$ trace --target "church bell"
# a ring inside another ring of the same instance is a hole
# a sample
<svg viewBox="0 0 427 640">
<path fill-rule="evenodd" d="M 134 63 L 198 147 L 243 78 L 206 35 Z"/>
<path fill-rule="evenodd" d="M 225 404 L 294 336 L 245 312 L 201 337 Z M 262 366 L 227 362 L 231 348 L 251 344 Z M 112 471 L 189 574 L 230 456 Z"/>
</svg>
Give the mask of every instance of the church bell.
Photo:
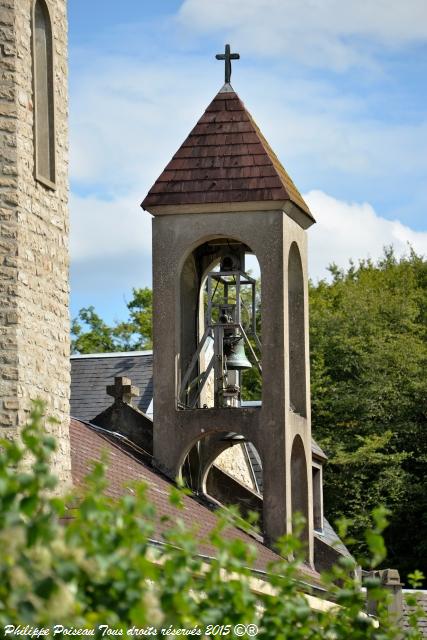
<svg viewBox="0 0 427 640">
<path fill-rule="evenodd" d="M 226 357 L 226 362 L 227 370 L 234 371 L 242 371 L 253 367 L 247 357 L 244 348 L 244 340 L 242 336 L 233 336 L 229 338 L 225 337 L 224 340 L 224 350 Z"/>
</svg>

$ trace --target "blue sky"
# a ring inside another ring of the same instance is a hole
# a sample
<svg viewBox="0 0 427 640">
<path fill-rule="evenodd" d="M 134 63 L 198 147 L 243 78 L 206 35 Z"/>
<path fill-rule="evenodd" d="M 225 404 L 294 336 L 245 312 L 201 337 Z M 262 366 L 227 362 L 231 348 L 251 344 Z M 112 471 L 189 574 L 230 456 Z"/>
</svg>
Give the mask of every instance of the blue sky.
<svg viewBox="0 0 427 640">
<path fill-rule="evenodd" d="M 419 253 L 427 255 L 427 3 L 423 0 L 371 0 L 368 4 L 349 0 L 168 0 L 159 1 L 123 0 L 119 6 L 111 0 L 69 0 L 71 239 L 71 315 L 91 303 L 109 321 L 126 317 L 125 300 L 130 298 L 131 288 L 151 284 L 150 216 L 138 207 L 147 191 L 223 83 L 223 65 L 214 58 L 227 41 L 242 56 L 233 66 L 232 83 L 309 204 L 318 222 L 309 232 L 310 272 L 313 279 L 324 277 L 330 261 L 345 266 L 349 258 L 378 257 L 384 245 L 393 244 L 401 254 L 409 241 Z"/>
</svg>

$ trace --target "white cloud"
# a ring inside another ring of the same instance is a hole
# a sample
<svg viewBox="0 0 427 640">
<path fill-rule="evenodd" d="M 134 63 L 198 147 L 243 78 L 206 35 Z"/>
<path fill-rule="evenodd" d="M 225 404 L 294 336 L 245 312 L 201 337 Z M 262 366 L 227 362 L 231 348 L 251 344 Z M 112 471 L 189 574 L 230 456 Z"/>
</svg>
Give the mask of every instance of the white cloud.
<svg viewBox="0 0 427 640">
<path fill-rule="evenodd" d="M 114 290 L 120 292 L 120 279 L 123 283 L 122 291 L 151 281 L 151 216 L 140 209 L 137 197 L 131 194 L 108 202 L 94 196 L 82 197 L 73 196 L 71 202 L 71 255 L 75 273 L 79 275 L 80 284 L 75 282 L 76 289 L 86 290 L 88 282 L 96 284 L 96 289 L 104 289 L 107 294 L 114 282 Z M 393 245 L 398 256 L 407 253 L 409 244 L 420 254 L 427 256 L 427 232 L 414 230 L 397 220 L 389 220 L 377 214 L 369 203 L 349 203 L 335 198 L 316 189 L 303 195 L 318 222 L 308 230 L 309 242 L 309 273 L 313 280 L 328 276 L 327 265 L 334 263 L 341 267 L 347 267 L 350 259 L 368 258 L 377 259 L 382 255 L 384 246 Z"/>
<path fill-rule="evenodd" d="M 156 61 L 142 64 L 137 60 L 127 57 L 92 56 L 88 53 L 89 62 L 79 71 L 77 83 L 72 83 L 71 98 L 71 179 L 79 185 L 89 185 L 110 194 L 139 186 L 141 199 L 197 121 L 210 99 L 209 89 L 203 87 L 203 74 L 198 68 L 197 60 L 188 61 L 183 55 L 179 62 L 162 60 L 162 66 Z M 183 74 L 182 67 L 187 68 Z"/>
<path fill-rule="evenodd" d="M 141 199 L 132 193 L 122 197 L 116 198 L 110 201 L 103 200 L 95 196 L 89 196 L 85 197 L 72 195 L 70 204 L 71 228 L 70 248 L 72 260 L 77 263 L 88 260 L 104 259 L 105 263 L 120 259 L 130 253 L 140 252 L 141 256 L 151 254 L 151 216 L 140 208 L 139 204 Z"/>
<path fill-rule="evenodd" d="M 201 2 L 197 0 L 184 0 L 179 13 L 179 22 L 195 34 L 222 32 L 238 47 L 243 43 L 253 51 L 263 56 L 283 55 L 316 66 L 325 66 L 339 70 L 362 64 L 375 64 L 371 49 L 379 46 L 392 48 L 427 40 L 427 5 L 425 0 L 371 0 L 365 3 L 358 0 L 250 0 L 216 0 L 212 2 Z"/>
<path fill-rule="evenodd" d="M 317 221 L 315 225 L 308 230 L 309 240 L 309 272 L 312 279 L 316 280 L 328 276 L 326 267 L 333 262 L 342 267 L 347 267 L 350 259 L 356 260 L 370 258 L 375 260 L 383 254 L 383 247 L 393 245 L 396 255 L 400 256 L 408 252 L 408 242 L 418 254 L 427 256 L 427 232 L 416 231 L 396 220 L 388 220 L 378 215 L 369 203 L 347 203 L 317 190 L 306 193 L 304 197 Z"/>
</svg>

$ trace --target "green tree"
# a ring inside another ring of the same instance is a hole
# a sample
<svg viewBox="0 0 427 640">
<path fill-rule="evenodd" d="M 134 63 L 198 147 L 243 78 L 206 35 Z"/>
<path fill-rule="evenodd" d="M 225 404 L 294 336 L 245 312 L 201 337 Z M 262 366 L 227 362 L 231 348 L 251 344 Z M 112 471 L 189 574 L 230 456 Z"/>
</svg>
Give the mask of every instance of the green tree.
<svg viewBox="0 0 427 640">
<path fill-rule="evenodd" d="M 72 352 L 81 354 L 152 349 L 152 290 L 146 287 L 132 289 L 132 299 L 126 304 L 129 311 L 129 318 L 125 321 L 116 323 L 112 326 L 107 325 L 96 312 L 93 306 L 81 309 L 77 317 L 72 320 L 71 329 Z"/>
<path fill-rule="evenodd" d="M 92 306 L 80 310 L 77 317 L 72 320 L 71 328 L 72 350 L 73 353 L 97 353 L 117 351 L 113 336 L 113 330 L 100 317 Z"/>
<path fill-rule="evenodd" d="M 399 261 L 389 248 L 376 264 L 363 260 L 357 267 L 353 264 L 345 271 L 331 266 L 332 283 L 322 281 L 310 287 L 310 323 L 311 379 L 313 433 L 330 457 L 325 476 L 325 503 L 327 515 L 333 520 L 342 514 L 355 520 L 355 549 L 362 552 L 365 547 L 363 535 L 373 505 L 384 504 L 391 510 L 391 525 L 386 534 L 389 551 L 389 562 L 405 575 L 418 562 L 426 571 L 427 545 L 426 486 L 427 468 L 427 378 L 425 374 L 427 362 L 427 263 L 413 252 Z"/>
<path fill-rule="evenodd" d="M 129 312 L 129 318 L 127 322 L 118 323 L 114 328 L 113 333 L 122 351 L 133 350 L 152 349 L 152 307 L 153 297 L 151 288 L 146 287 L 144 288 L 132 289 L 133 297 L 127 304 Z"/>
</svg>

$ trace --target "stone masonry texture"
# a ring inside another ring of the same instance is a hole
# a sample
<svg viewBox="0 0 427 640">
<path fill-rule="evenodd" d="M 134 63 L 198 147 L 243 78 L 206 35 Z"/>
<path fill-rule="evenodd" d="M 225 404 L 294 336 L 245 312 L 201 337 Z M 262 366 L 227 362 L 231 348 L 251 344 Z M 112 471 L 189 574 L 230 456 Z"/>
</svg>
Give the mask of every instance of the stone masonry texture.
<svg viewBox="0 0 427 640">
<path fill-rule="evenodd" d="M 34 179 L 32 43 L 32 22 L 33 0 L 0 0 L 0 361 L 1 365 L 0 388 L 0 436 L 13 437 L 25 422 L 33 399 L 40 398 L 46 403 L 46 415 L 57 418 L 58 424 L 48 426 L 59 442 L 53 469 L 63 483 L 67 483 L 70 476 L 69 429 L 69 344 L 68 223 L 67 33 L 66 0 L 46 0 L 52 21 L 55 112 L 56 180 L 54 190 Z"/>
</svg>

